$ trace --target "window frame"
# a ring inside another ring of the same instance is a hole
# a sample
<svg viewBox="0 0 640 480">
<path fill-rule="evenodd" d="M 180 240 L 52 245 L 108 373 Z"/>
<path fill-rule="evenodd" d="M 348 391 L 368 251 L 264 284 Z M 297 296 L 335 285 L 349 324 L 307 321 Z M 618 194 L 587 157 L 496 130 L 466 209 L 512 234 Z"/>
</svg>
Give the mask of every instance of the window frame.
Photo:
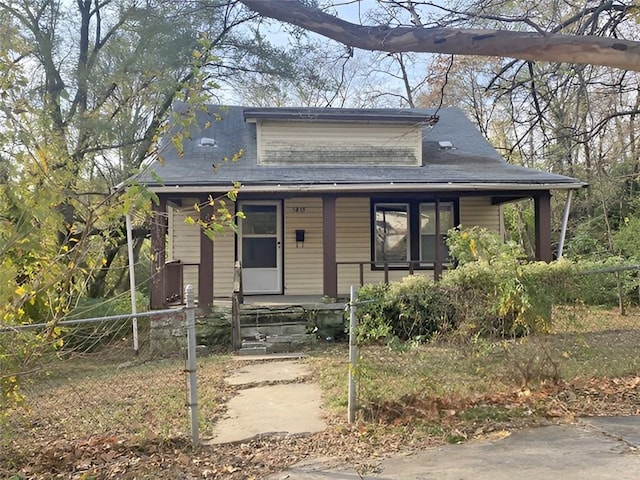
<svg viewBox="0 0 640 480">
<path fill-rule="evenodd" d="M 423 235 L 421 222 L 422 210 L 422 205 L 429 205 L 433 206 L 434 214 L 438 208 L 440 212 L 440 219 L 442 218 L 443 206 L 448 207 L 451 213 L 451 217 L 452 225 L 448 226 L 442 226 L 442 220 L 440 220 L 441 234 L 443 241 L 446 240 L 446 233 L 449 229 L 457 226 L 456 203 L 450 200 L 426 201 L 419 202 L 418 207 L 419 211 L 418 215 L 419 219 L 419 231 L 417 235 L 419 244 L 419 253 L 418 257 L 420 267 L 428 267 L 431 269 L 435 269 L 435 258 L 432 260 L 425 260 L 423 257 Z M 451 259 L 446 257 L 448 256 L 443 254 L 442 266 L 450 266 L 452 263 Z M 437 237 L 436 232 L 431 236 Z M 444 253 L 449 253 L 445 251 Z"/>
<path fill-rule="evenodd" d="M 423 262 L 421 258 L 422 248 L 421 243 L 420 212 L 422 203 L 436 205 L 447 204 L 451 206 L 453 214 L 453 227 L 459 225 L 460 211 L 460 197 L 442 196 L 444 197 L 424 196 L 398 197 L 381 197 L 370 197 L 370 255 L 372 271 L 391 270 L 436 270 L 436 262 Z M 407 243 L 408 257 L 404 265 L 395 265 L 391 261 L 385 268 L 384 261 L 376 258 L 377 247 L 376 228 L 376 214 L 378 205 L 408 205 L 408 234 Z M 440 266 L 445 267 L 452 265 L 452 261 L 443 261 Z M 446 230 L 440 234 L 445 237 Z"/>
<path fill-rule="evenodd" d="M 379 262 L 381 268 L 384 268 L 385 260 L 381 260 L 377 259 L 378 247 L 377 239 L 378 241 L 377 231 L 378 221 L 377 217 L 378 211 L 377 206 L 388 207 L 405 207 L 406 211 L 406 235 L 405 258 L 404 260 L 392 261 L 387 261 L 391 267 L 394 263 L 400 264 L 404 262 L 409 262 L 411 258 L 411 214 L 412 216 L 410 202 L 376 202 L 373 206 L 371 231 L 372 231 L 373 242 L 372 246 L 373 248 L 371 253 L 373 262 L 376 266 Z M 402 267 L 402 265 L 397 265 L 398 269 Z"/>
</svg>

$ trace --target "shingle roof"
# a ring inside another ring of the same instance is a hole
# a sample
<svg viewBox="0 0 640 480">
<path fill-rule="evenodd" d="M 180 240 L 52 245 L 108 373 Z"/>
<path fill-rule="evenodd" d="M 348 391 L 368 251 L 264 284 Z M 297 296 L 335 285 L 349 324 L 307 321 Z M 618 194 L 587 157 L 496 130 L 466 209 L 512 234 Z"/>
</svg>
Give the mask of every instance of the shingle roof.
<svg viewBox="0 0 640 480">
<path fill-rule="evenodd" d="M 585 185 L 577 179 L 509 164 L 497 153 L 459 108 L 444 108 L 437 112 L 438 120 L 434 127 L 425 126 L 423 132 L 423 166 L 390 166 L 379 167 L 338 165 L 316 166 L 299 165 L 291 166 L 258 165 L 256 155 L 256 123 L 245 122 L 245 111 L 255 118 L 268 110 L 271 115 L 277 114 L 279 109 L 247 109 L 236 106 L 210 106 L 207 111 L 197 112 L 198 128 L 192 127 L 183 140 L 184 155 L 180 158 L 169 134 L 162 142 L 160 152 L 163 161 L 154 163 L 138 180 L 152 187 L 229 187 L 235 180 L 255 189 L 269 190 L 278 186 L 323 188 L 323 186 L 348 188 L 357 185 L 421 185 L 426 188 L 451 184 L 451 189 L 470 188 L 474 189 L 505 188 L 574 188 Z M 297 116 L 306 120 L 311 116 L 322 113 L 326 119 L 332 119 L 342 112 L 354 117 L 375 115 L 386 118 L 431 118 L 435 111 L 426 109 L 399 110 L 395 109 L 350 109 L 346 110 L 328 109 L 280 109 L 291 120 Z M 239 160 L 232 163 L 231 159 L 242 148 L 244 152 Z M 443 141 L 452 143 L 455 148 L 449 150 L 440 146 Z M 162 179 L 162 183 L 157 181 L 155 175 Z"/>
</svg>

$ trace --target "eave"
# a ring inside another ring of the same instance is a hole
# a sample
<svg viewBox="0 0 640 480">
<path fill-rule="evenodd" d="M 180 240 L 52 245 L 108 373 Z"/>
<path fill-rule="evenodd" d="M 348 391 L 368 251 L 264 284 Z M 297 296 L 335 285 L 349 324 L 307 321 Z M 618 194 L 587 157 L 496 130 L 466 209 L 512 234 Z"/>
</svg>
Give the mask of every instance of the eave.
<svg viewBox="0 0 640 480">
<path fill-rule="evenodd" d="M 553 183 L 528 183 L 506 182 L 495 183 L 455 182 L 448 182 L 444 183 L 389 183 L 367 184 L 306 184 L 302 185 L 276 184 L 242 185 L 239 193 L 299 193 L 303 194 L 314 193 L 323 194 L 340 193 L 370 193 L 411 192 L 455 192 L 459 191 L 472 192 L 496 192 L 563 190 L 571 190 L 584 188 L 588 184 L 581 182 Z M 233 185 L 177 185 L 165 186 L 147 186 L 153 193 L 179 193 L 184 194 L 218 192 L 224 192 L 231 189 Z"/>
</svg>

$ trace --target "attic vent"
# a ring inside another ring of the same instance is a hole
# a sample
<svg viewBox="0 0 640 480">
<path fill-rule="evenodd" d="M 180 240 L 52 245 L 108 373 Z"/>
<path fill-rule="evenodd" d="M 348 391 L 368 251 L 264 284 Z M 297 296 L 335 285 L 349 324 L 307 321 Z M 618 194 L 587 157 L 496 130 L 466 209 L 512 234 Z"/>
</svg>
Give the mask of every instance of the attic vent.
<svg viewBox="0 0 640 480">
<path fill-rule="evenodd" d="M 199 142 L 198 145 L 200 147 L 216 147 L 218 146 L 214 138 L 206 137 L 202 137 Z"/>
<path fill-rule="evenodd" d="M 446 150 L 451 149 L 455 149 L 455 148 L 452 142 L 448 141 L 438 141 L 440 149 Z"/>
</svg>

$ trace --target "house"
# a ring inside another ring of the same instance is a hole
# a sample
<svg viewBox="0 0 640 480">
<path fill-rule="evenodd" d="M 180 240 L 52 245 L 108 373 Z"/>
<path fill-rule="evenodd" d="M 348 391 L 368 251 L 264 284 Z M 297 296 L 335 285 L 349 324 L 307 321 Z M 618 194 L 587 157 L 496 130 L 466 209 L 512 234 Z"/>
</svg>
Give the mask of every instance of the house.
<svg viewBox="0 0 640 480">
<path fill-rule="evenodd" d="M 176 125 L 160 147 L 161 161 L 154 163 L 141 179 L 159 198 L 152 230 L 153 264 L 151 306 L 160 309 L 172 295 L 179 295 L 182 284 L 193 283 L 200 305 L 210 305 L 214 298 L 231 296 L 235 260 L 242 260 L 244 294 L 311 295 L 334 297 L 348 293 L 350 285 L 400 278 L 416 270 L 438 278 L 448 261 L 444 235 L 450 227 L 477 225 L 502 232 L 501 205 L 532 196 L 535 206 L 536 258 L 551 261 L 551 191 L 583 188 L 585 184 L 577 179 L 507 164 L 459 109 L 330 109 L 308 108 L 246 108 L 235 106 L 211 106 L 197 113 L 197 124 L 183 132 L 182 157 L 171 139 L 179 130 Z M 234 209 L 244 212 L 246 219 L 239 221 L 237 231 L 218 235 L 212 243 L 196 225 L 186 224 L 185 217 L 212 215 L 206 206 L 198 212 L 192 207 L 229 191 L 236 180 L 242 184 Z M 243 152 L 236 162 L 223 160 Z"/>
</svg>

